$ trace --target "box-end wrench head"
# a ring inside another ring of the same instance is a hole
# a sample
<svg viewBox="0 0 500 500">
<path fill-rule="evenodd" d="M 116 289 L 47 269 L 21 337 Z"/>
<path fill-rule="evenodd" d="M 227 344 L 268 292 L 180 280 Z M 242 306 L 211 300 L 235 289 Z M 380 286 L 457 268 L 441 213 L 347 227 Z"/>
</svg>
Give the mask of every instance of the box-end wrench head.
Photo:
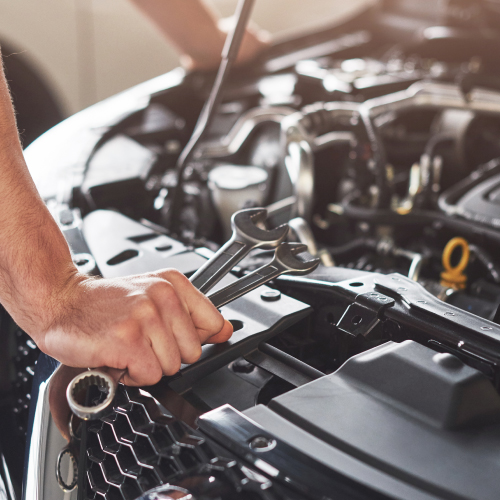
<svg viewBox="0 0 500 500">
<path fill-rule="evenodd" d="M 276 249 L 274 256 L 270 263 L 250 273 L 224 288 L 208 296 L 214 305 L 219 308 L 277 277 L 283 274 L 303 275 L 307 275 L 318 267 L 321 260 L 317 258 L 305 261 L 298 259 L 297 255 L 307 250 L 307 246 L 303 244 L 282 242 Z"/>
<path fill-rule="evenodd" d="M 101 369 L 94 369 L 85 371 L 73 378 L 67 388 L 66 395 L 69 406 L 71 410 L 75 415 L 83 420 L 97 420 L 107 412 L 113 401 L 117 388 L 117 383 L 111 375 Z M 87 390 L 93 385 L 98 387 L 105 395 L 104 399 L 98 404 L 94 405 L 84 400 L 79 400 L 79 396 L 83 395 L 85 399 Z M 120 381 L 126 371 L 124 369 L 119 376 Z"/>
<path fill-rule="evenodd" d="M 275 248 L 286 238 L 289 229 L 287 223 L 271 230 L 263 229 L 257 226 L 267 219 L 267 211 L 263 208 L 241 210 L 233 214 L 231 221 L 233 232 L 232 237 L 190 278 L 191 283 L 205 295 L 211 289 L 252 250 L 258 248 Z"/>
</svg>

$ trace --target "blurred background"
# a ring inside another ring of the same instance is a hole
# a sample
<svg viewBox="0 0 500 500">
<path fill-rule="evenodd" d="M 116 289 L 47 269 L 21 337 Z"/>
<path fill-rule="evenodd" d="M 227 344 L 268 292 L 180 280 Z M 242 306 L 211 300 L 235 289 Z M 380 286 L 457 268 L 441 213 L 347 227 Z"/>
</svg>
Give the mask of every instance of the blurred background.
<svg viewBox="0 0 500 500">
<path fill-rule="evenodd" d="M 92 104 L 141 82 L 166 72 L 180 65 L 177 53 L 161 35 L 137 10 L 128 0 L 0 0 L 0 40 L 7 74 L 18 114 L 18 124 L 25 147 L 39 135 L 66 117 Z M 299 32 L 307 32 L 344 20 L 371 0 L 274 0 L 257 0 L 252 17 L 257 24 L 272 33 L 277 41 Z M 209 2 L 222 17 L 232 16 L 238 0 L 210 0 Z"/>
</svg>

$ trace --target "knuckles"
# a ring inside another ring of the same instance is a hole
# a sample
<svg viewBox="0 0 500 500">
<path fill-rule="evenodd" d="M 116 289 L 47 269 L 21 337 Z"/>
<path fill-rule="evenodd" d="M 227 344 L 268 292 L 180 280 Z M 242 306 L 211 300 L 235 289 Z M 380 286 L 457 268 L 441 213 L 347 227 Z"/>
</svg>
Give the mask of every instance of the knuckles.
<svg viewBox="0 0 500 500">
<path fill-rule="evenodd" d="M 152 320 L 157 318 L 158 314 L 157 309 L 153 300 L 146 296 L 145 296 L 135 301 L 130 310 L 131 317 L 140 320 Z"/>
<path fill-rule="evenodd" d="M 174 359 L 170 360 L 170 361 L 167 366 L 163 368 L 163 374 L 167 376 L 172 376 L 174 375 L 180 370 L 181 366 L 181 360 L 180 356 L 176 356 Z"/>
<path fill-rule="evenodd" d="M 130 346 L 134 346 L 142 340 L 142 334 L 137 319 L 129 318 L 114 325 L 110 328 L 110 332 L 114 339 L 123 345 Z"/>
<path fill-rule="evenodd" d="M 160 276 L 169 281 L 175 282 L 177 284 L 190 284 L 190 283 L 187 277 L 182 273 L 178 270 L 173 268 L 169 268 L 164 271 L 165 272 L 160 273 Z"/>
<path fill-rule="evenodd" d="M 115 292 L 115 304 L 120 304 L 116 313 L 114 322 L 107 322 L 105 334 L 117 346 L 116 355 L 120 360 L 114 360 L 113 366 L 119 361 L 126 364 L 129 371 L 131 381 L 138 385 L 152 385 L 158 382 L 163 375 L 171 376 L 176 374 L 180 369 L 182 362 L 193 363 L 199 359 L 202 353 L 201 344 L 194 342 L 182 353 L 174 346 L 168 350 L 167 359 L 157 359 L 150 346 L 144 327 L 148 323 L 163 323 L 161 311 L 167 310 L 170 317 L 187 314 L 182 296 L 196 290 L 185 276 L 177 270 L 169 269 L 157 273 L 152 273 L 147 276 L 133 277 L 127 282 L 122 298 L 117 297 Z M 204 321 L 210 324 L 213 333 L 219 332 L 224 323 L 222 316 L 207 299 L 197 305 L 202 308 L 198 312 L 205 317 Z M 210 307 L 204 306 L 207 301 Z"/>
<path fill-rule="evenodd" d="M 175 289 L 173 285 L 169 282 L 162 279 L 158 279 L 153 282 L 148 288 L 147 293 L 148 297 L 154 298 L 162 301 L 167 301 L 172 302 L 178 300 L 177 294 Z"/>
<path fill-rule="evenodd" d="M 186 363 L 190 364 L 194 363 L 199 360 L 200 357 L 202 353 L 202 349 L 201 344 L 196 344 L 192 345 L 189 352 L 184 354 L 184 359 L 182 360 Z"/>
<path fill-rule="evenodd" d="M 161 379 L 163 375 L 163 371 L 155 359 L 155 361 L 151 363 L 146 363 L 144 364 L 147 369 L 141 368 L 144 370 L 138 378 L 140 382 L 140 385 L 144 385 L 149 386 L 158 383 Z"/>
</svg>

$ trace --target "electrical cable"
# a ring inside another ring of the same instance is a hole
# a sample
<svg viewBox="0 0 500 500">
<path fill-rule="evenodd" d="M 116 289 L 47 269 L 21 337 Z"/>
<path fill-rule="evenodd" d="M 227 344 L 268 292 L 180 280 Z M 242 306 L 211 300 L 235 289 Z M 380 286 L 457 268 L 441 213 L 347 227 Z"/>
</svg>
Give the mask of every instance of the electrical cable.
<svg viewBox="0 0 500 500">
<path fill-rule="evenodd" d="M 351 203 L 342 204 L 342 210 L 341 215 L 347 218 L 372 224 L 395 226 L 409 226 L 416 225 L 433 227 L 431 226 L 436 223 L 466 237 L 471 240 L 481 243 L 485 241 L 490 241 L 500 246 L 500 233 L 494 230 L 465 219 L 457 219 L 445 214 L 429 210 L 415 210 L 410 213 L 402 215 L 395 212 L 389 209 L 381 209 L 356 206 Z"/>
</svg>

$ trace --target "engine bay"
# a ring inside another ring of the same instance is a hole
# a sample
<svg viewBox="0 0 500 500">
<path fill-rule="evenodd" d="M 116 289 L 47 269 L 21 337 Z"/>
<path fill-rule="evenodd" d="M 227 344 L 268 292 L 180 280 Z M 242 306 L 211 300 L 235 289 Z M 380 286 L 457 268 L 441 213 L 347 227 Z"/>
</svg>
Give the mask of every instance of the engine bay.
<svg viewBox="0 0 500 500">
<path fill-rule="evenodd" d="M 243 208 L 267 207 L 269 229 L 285 222 L 290 224 L 289 240 L 306 244 L 310 255 L 321 259 L 321 264 L 310 276 L 283 276 L 221 309 L 236 331 L 226 346 L 205 346 L 200 360 L 145 391 L 168 411 L 241 458 L 245 437 L 230 429 L 255 425 L 275 443 L 290 443 L 308 457 L 314 455 L 327 467 L 360 484 L 360 496 L 349 496 L 350 482 L 338 487 L 350 498 L 495 498 L 498 462 L 495 457 L 500 425 L 500 69 L 496 2 L 454 2 L 442 7 L 424 1 L 418 13 L 412 2 L 386 2 L 331 30 L 281 44 L 255 67 L 234 71 L 208 135 L 182 173 L 175 165 L 190 137 L 215 75 L 173 72 L 168 86 L 147 91 L 128 108 L 115 104 L 88 110 L 81 119 L 86 131 L 72 154 L 56 159 L 53 174 L 37 186 L 66 237 L 79 270 L 108 278 L 174 267 L 189 276 L 230 237 L 232 213 Z M 88 468 L 78 482 L 79 498 L 135 499 L 150 488 L 171 481 L 162 466 L 140 463 L 134 473 L 124 467 L 114 446 L 125 446 L 119 421 L 127 414 L 133 433 L 143 436 L 128 416 L 138 396 L 121 396 L 113 415 L 85 427 L 79 466 Z M 56 128 L 27 149 L 27 161 L 35 178 L 52 157 L 41 153 L 60 140 Z M 270 251 L 256 249 L 232 273 L 240 277 L 269 261 Z M 27 411 L 25 371 L 19 370 L 16 388 L 21 392 L 16 410 L 22 432 L 26 432 Z M 303 485 L 304 498 L 327 498 L 310 477 L 286 479 Z M 110 456 L 117 457 L 118 469 L 106 476 Z M 301 498 L 278 491 L 275 496 L 243 498 Z M 270 467 L 288 469 L 279 455 Z M 19 332 L 16 341 L 22 346 L 30 341 Z M 33 345 L 28 364 L 33 372 Z M 258 471 L 272 477 L 272 468 Z"/>
</svg>

